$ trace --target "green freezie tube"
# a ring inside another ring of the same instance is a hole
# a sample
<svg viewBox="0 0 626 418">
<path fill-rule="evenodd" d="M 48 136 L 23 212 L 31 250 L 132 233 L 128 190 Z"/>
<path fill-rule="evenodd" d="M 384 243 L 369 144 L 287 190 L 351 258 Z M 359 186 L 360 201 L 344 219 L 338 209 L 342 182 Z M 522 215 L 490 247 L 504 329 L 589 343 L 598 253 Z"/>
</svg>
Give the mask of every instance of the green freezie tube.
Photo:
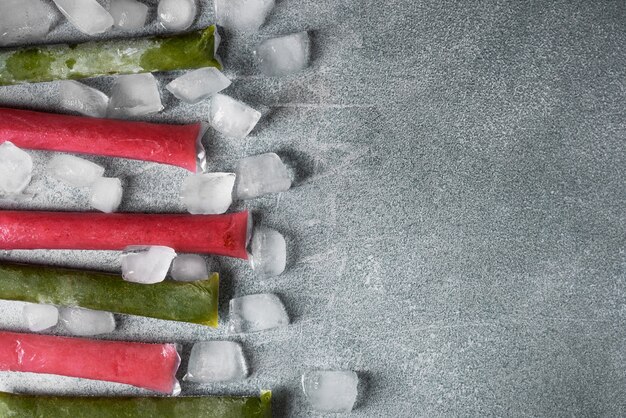
<svg viewBox="0 0 626 418">
<path fill-rule="evenodd" d="M 215 273 L 205 280 L 190 282 L 165 281 L 154 284 L 141 284 L 124 281 L 120 276 L 106 273 L 20 264 L 0 264 L 0 299 L 66 306 L 74 306 L 117 313 L 143 316 L 161 319 L 193 323 L 216 327 L 218 323 L 218 298 L 219 276 Z"/>
<path fill-rule="evenodd" d="M 7 85 L 69 79 L 77 79 L 116 74 L 130 74 L 210 67 L 222 68 L 220 61 L 216 54 L 219 38 L 216 27 L 212 25 L 202 30 L 173 36 L 154 36 L 150 37 L 95 41 L 78 44 L 61 44 L 32 46 L 17 48 L 0 48 L 0 85 Z"/>
</svg>

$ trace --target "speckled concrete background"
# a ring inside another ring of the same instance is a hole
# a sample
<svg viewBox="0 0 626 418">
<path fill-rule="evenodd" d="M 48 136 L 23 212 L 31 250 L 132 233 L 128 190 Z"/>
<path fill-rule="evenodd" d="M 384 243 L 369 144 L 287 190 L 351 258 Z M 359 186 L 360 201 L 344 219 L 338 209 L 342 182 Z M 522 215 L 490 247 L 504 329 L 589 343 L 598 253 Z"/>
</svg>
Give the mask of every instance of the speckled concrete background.
<svg viewBox="0 0 626 418">
<path fill-rule="evenodd" d="M 358 370 L 364 386 L 354 417 L 466 416 L 471 415 L 615 416 L 626 415 L 626 263 L 624 178 L 626 174 L 626 4 L 622 1 L 461 1 L 281 0 L 261 33 L 250 38 L 227 33 L 222 51 L 228 74 L 236 79 L 228 93 L 263 110 L 264 120 L 247 140 L 228 140 L 212 133 L 206 138 L 212 170 L 229 170 L 240 157 L 273 150 L 298 165 L 298 186 L 287 193 L 246 203 L 264 223 L 286 233 L 292 251 L 288 271 L 277 279 L 259 280 L 240 261 L 214 260 L 223 277 L 221 315 L 226 319 L 228 298 L 258 292 L 276 292 L 284 299 L 294 323 L 284 330 L 240 337 L 253 369 L 252 378 L 238 385 L 183 385 L 183 394 L 255 393 L 261 387 L 274 389 L 276 416 L 299 417 L 314 416 L 299 391 L 299 375 L 308 368 L 344 368 Z M 185 171 L 155 164 L 95 158 L 107 166 L 107 174 L 126 179 L 125 211 L 183 211 L 177 196 Z M 258 76 L 249 52 L 259 39 L 309 29 L 315 45 L 313 66 L 304 73 L 276 80 Z M 203 339 L 226 338 L 225 330 L 119 316 L 119 330 L 108 338 L 188 343 Z M 38 196 L 18 207 L 87 210 L 86 193 L 66 189 L 42 174 L 50 154 L 34 153 L 38 168 L 31 190 Z M 66 379 L 1 374 L 2 387 L 50 393 L 139 393 L 132 388 Z M 14 252 L 1 255 L 5 259 L 119 270 L 116 253 Z M 0 88 L 0 104 L 39 109 L 55 109 L 55 84 Z M 167 110 L 151 120 L 188 121 L 206 118 L 207 105 L 183 106 L 164 91 Z M 1 327 L 21 330 L 18 303 L 2 303 Z M 50 36 L 51 41 L 84 39 L 64 22 Z M 214 20 L 207 0 L 196 28 Z M 89 81 L 108 92 L 111 79 Z M 158 76 L 163 85 L 175 75 Z M 159 32 L 154 24 L 144 32 Z"/>
</svg>

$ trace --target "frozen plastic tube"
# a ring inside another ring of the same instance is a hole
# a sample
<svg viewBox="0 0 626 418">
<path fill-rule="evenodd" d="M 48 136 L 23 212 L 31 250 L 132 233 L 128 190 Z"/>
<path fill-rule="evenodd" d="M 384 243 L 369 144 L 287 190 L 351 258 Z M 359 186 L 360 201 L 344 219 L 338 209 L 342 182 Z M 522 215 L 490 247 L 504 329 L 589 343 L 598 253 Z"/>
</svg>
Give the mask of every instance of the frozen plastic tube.
<svg viewBox="0 0 626 418">
<path fill-rule="evenodd" d="M 218 294 L 219 280 L 217 272 L 205 280 L 193 282 L 184 282 L 166 281 L 150 285 L 127 282 L 119 276 L 110 274 L 77 270 L 18 264 L 0 264 L 0 299 L 66 306 L 76 306 L 91 309 L 177 321 L 195 323 L 214 327 L 218 326 Z"/>
<path fill-rule="evenodd" d="M 200 418 L 271 418 L 271 392 L 265 390 L 259 397 L 177 397 L 173 398 L 161 397 L 136 397 L 132 398 L 116 397 L 112 398 L 94 397 L 75 397 L 20 395 L 0 392 L 0 415 L 12 417 L 47 418 L 51 417 L 60 418 L 74 418 L 83 416 L 94 418 L 142 418 L 148 416 L 152 418 L 189 417 Z"/>
<path fill-rule="evenodd" d="M 179 387 L 175 375 L 181 360 L 174 344 L 153 344 L 129 342 L 94 340 L 43 335 L 8 332 L 0 332 L 0 370 L 7 371 L 49 374 L 128 384 L 166 394 L 175 394 Z"/>
<path fill-rule="evenodd" d="M 186 125 L 174 125 L 92 118 L 83 116 L 75 116 L 6 108 L 0 108 L 0 142 L 9 141 L 21 148 L 54 151 L 58 151 L 126 158 L 162 163 L 181 167 L 194 172 L 204 169 L 205 153 L 200 142 L 205 129 L 201 123 Z"/>
<path fill-rule="evenodd" d="M 23 249 L 64 249 L 87 250 L 121 250 L 130 245 L 160 245 L 170 247 L 179 252 L 212 254 L 247 259 L 248 255 L 246 250 L 249 216 L 248 211 L 219 215 L 159 214 L 133 214 L 80 212 L 0 211 L 0 249 L 8 250 Z"/>
<path fill-rule="evenodd" d="M 213 67 L 221 69 L 221 64 L 215 53 L 220 40 L 214 25 L 203 30 L 170 36 L 157 36 L 138 38 L 96 41 L 79 44 L 67 44 L 45 45 L 0 49 L 0 85 L 70 79 L 77 79 L 116 74 L 129 74 Z"/>
</svg>

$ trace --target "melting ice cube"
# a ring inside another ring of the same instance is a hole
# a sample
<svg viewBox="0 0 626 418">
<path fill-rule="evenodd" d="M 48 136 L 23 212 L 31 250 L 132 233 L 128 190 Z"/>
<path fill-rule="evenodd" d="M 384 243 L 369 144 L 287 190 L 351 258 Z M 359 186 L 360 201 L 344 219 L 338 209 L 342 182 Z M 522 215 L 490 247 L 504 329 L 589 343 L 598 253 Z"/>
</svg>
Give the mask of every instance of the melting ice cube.
<svg viewBox="0 0 626 418">
<path fill-rule="evenodd" d="M 7 196 L 19 194 L 27 187 L 31 180 L 33 165 L 32 159 L 29 154 L 15 146 L 13 143 L 6 141 L 0 145 L 0 195 Z"/>
<path fill-rule="evenodd" d="M 278 232 L 272 229 L 260 226 L 254 230 L 250 246 L 250 262 L 255 272 L 262 277 L 271 277 L 280 275 L 284 270 L 286 266 L 286 242 L 283 236 Z"/>
<path fill-rule="evenodd" d="M 149 284 L 157 283 L 164 280 L 172 262 L 176 255 L 175 251 L 171 248 L 163 246 L 128 246 L 121 255 L 122 267 L 122 274 L 124 279 L 130 282 Z"/>
<path fill-rule="evenodd" d="M 54 156 L 47 165 L 47 171 L 50 176 L 67 184 L 74 187 L 85 187 L 91 185 L 101 178 L 105 171 L 104 167 L 82 158 L 70 155 L 64 155 L 60 154 Z"/>
<path fill-rule="evenodd" d="M 105 94 L 98 90 L 73 80 L 59 81 L 59 93 L 60 105 L 67 110 L 74 111 L 83 115 L 102 118 L 106 116 L 109 99 Z"/>
<path fill-rule="evenodd" d="M 130 117 L 146 115 L 158 112 L 163 109 L 157 82 L 154 76 L 148 72 L 144 74 L 121 75 L 116 78 L 113 84 L 112 93 L 108 111 L 110 116 L 117 117 L 131 116 Z"/>
<path fill-rule="evenodd" d="M 89 336 L 110 333 L 114 331 L 116 326 L 113 314 L 109 312 L 78 308 L 61 308 L 60 313 L 60 320 L 68 331 L 74 335 L 81 336 Z"/>
<path fill-rule="evenodd" d="M 269 153 L 245 158 L 239 161 L 236 170 L 236 196 L 240 199 L 250 199 L 267 194 L 283 192 L 289 190 L 291 186 L 291 179 L 287 168 L 277 154 L 273 153 Z"/>
<path fill-rule="evenodd" d="M 142 28 L 145 25 L 149 9 L 148 6 L 138 1 L 132 0 L 112 0 L 109 11 L 113 18 L 115 26 L 124 30 L 134 30 Z"/>
<path fill-rule="evenodd" d="M 289 325 L 289 318 L 284 306 L 278 297 L 273 294 L 255 294 L 231 299 L 229 306 L 229 333 L 248 333 L 261 331 Z"/>
<path fill-rule="evenodd" d="M 184 255 L 179 255 L 173 260 L 171 271 L 171 275 L 174 280 L 187 282 L 191 281 L 204 280 L 209 277 L 209 273 L 207 264 L 205 260 L 202 256 L 193 254 L 182 254 Z"/>
<path fill-rule="evenodd" d="M 240 380 L 245 379 L 248 375 L 248 370 L 241 346 L 237 343 L 228 341 L 209 341 L 194 344 L 190 356 L 187 373 L 184 378 L 184 380 L 196 383 L 205 383 L 227 381 Z"/>
<path fill-rule="evenodd" d="M 273 8 L 275 4 L 275 0 L 214 0 L 215 13 L 217 24 L 226 28 L 246 32 L 251 32 L 258 31 L 265 21 L 267 16 Z"/>
<path fill-rule="evenodd" d="M 255 110 L 249 106 L 230 97 L 222 94 L 216 94 L 211 101 L 209 119 L 210 124 L 218 131 L 226 136 L 236 138 L 244 138 L 250 133 L 261 117 L 261 113 Z"/>
<path fill-rule="evenodd" d="M 157 12 L 159 21 L 164 27 L 171 30 L 180 31 L 189 28 L 195 20 L 197 9 L 196 0 L 160 0 L 159 3 Z"/>
<path fill-rule="evenodd" d="M 260 65 L 261 71 L 265 74 L 271 76 L 278 76 L 292 73 L 300 71 L 308 66 L 310 51 L 310 40 L 307 32 L 300 32 L 295 34 L 269 39 L 260 44 L 255 52 Z"/>
<path fill-rule="evenodd" d="M 59 9 L 74 26 L 82 32 L 89 35 L 99 34 L 104 32 L 112 26 L 114 22 L 112 16 L 95 0 L 53 0 Z"/>
<path fill-rule="evenodd" d="M 27 324 L 30 331 L 37 332 L 45 330 L 54 326 L 57 324 L 59 317 L 59 312 L 56 306 L 41 304 L 28 304 L 23 307 L 23 315 L 24 319 Z"/>
<path fill-rule="evenodd" d="M 122 187 L 121 180 L 117 178 L 109 178 L 101 177 L 95 181 L 91 187 L 90 203 L 93 208 L 106 213 L 111 213 L 117 210 L 117 209 L 121 203 L 123 191 Z"/>
<path fill-rule="evenodd" d="M 226 212 L 232 203 L 232 194 L 235 181 L 235 174 L 231 173 L 205 173 L 188 176 L 185 180 L 181 194 L 181 197 L 188 211 L 193 214 L 221 214 Z"/>
<path fill-rule="evenodd" d="M 215 94 L 228 87 L 232 82 L 217 69 L 213 67 L 207 67 L 191 71 L 177 78 L 168 84 L 166 87 L 174 96 L 183 101 L 192 104 L 197 103 Z"/>
<path fill-rule="evenodd" d="M 53 22 L 48 5 L 40 0 L 2 0 L 0 3 L 0 46 L 5 46 L 10 44 L 30 42 L 43 39 L 48 33 Z"/>
<path fill-rule="evenodd" d="M 357 374 L 351 371 L 308 371 L 302 377 L 302 386 L 304 394 L 313 408 L 318 411 L 339 413 L 351 411 L 356 401 L 357 395 L 358 378 Z"/>
</svg>

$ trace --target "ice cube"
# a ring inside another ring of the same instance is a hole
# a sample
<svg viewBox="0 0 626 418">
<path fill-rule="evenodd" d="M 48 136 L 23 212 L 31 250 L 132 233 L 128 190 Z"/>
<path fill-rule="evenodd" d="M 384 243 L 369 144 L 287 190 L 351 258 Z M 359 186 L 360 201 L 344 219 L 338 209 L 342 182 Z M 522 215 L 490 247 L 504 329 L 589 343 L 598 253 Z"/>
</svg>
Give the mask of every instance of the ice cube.
<svg viewBox="0 0 626 418">
<path fill-rule="evenodd" d="M 109 312 L 78 308 L 61 308 L 60 313 L 60 320 L 67 331 L 74 335 L 81 336 L 89 336 L 110 333 L 114 331 L 116 326 L 115 320 L 113 314 Z"/>
<path fill-rule="evenodd" d="M 268 153 L 244 158 L 238 162 L 236 170 L 236 197 L 240 199 L 250 199 L 267 194 L 283 192 L 289 190 L 291 186 L 291 179 L 287 168 L 277 154 L 273 153 Z"/>
<path fill-rule="evenodd" d="M 153 75 L 149 73 L 144 74 L 126 75 L 121 75 L 116 78 L 113 84 L 111 97 L 108 111 L 110 116 L 115 117 L 128 117 L 140 116 L 155 113 L 161 111 L 163 107 L 160 96 L 157 81 Z"/>
<path fill-rule="evenodd" d="M 192 281 L 204 280 L 209 277 L 209 273 L 207 264 L 205 260 L 202 256 L 191 254 L 182 254 L 184 255 L 179 255 L 173 260 L 171 271 L 171 275 L 174 280 L 187 282 Z"/>
<path fill-rule="evenodd" d="M 115 212 L 121 203 L 123 191 L 122 187 L 121 180 L 117 178 L 109 178 L 101 177 L 95 181 L 91 187 L 90 200 L 91 207 L 100 211 L 107 213 Z"/>
<path fill-rule="evenodd" d="M 148 6 L 138 1 L 132 0 L 112 0 L 109 11 L 113 18 L 115 26 L 124 30 L 134 30 L 142 28 L 145 25 L 149 9 Z"/>
<path fill-rule="evenodd" d="M 23 315 L 24 319 L 27 324 L 30 331 L 37 332 L 45 330 L 54 326 L 57 324 L 59 317 L 59 312 L 56 306 L 41 304 L 28 304 L 23 307 Z"/>
<path fill-rule="evenodd" d="M 228 341 L 209 341 L 194 344 L 190 355 L 187 372 L 184 378 L 184 380 L 196 383 L 204 383 L 228 381 L 240 380 L 245 379 L 248 375 L 248 370 L 245 358 L 240 344 Z"/>
<path fill-rule="evenodd" d="M 40 0 L 2 0 L 0 3 L 0 46 L 4 46 L 17 43 L 25 43 L 43 39 L 48 33 L 53 22 L 49 6 Z"/>
<path fill-rule="evenodd" d="M 109 99 L 105 94 L 98 90 L 83 84 L 76 81 L 69 80 L 59 82 L 59 92 L 60 106 L 67 110 L 73 111 L 88 116 L 102 118 L 106 116 Z"/>
<path fill-rule="evenodd" d="M 250 246 L 250 263 L 255 272 L 262 277 L 271 277 L 280 275 L 284 270 L 286 266 L 286 243 L 284 237 L 278 232 L 272 229 L 265 227 L 258 227 L 254 230 Z"/>
<path fill-rule="evenodd" d="M 152 284 L 162 282 L 165 278 L 172 262 L 176 256 L 176 252 L 171 248 L 163 246 L 128 246 L 121 255 L 122 275 L 126 281 L 147 284 Z"/>
<path fill-rule="evenodd" d="M 50 161 L 47 166 L 47 171 L 50 176 L 67 184 L 74 187 L 85 187 L 93 184 L 103 176 L 105 169 L 101 166 L 85 159 L 70 155 L 55 155 Z"/>
<path fill-rule="evenodd" d="M 255 110 L 249 106 L 230 97 L 222 94 L 216 94 L 211 100 L 209 120 L 210 124 L 218 131 L 226 136 L 236 138 L 244 138 L 250 133 L 261 117 L 261 113 Z"/>
<path fill-rule="evenodd" d="M 187 29 L 192 25 L 196 17 L 197 7 L 195 0 L 160 0 L 159 3 L 157 12 L 159 21 L 163 27 L 171 30 L 180 31 Z"/>
<path fill-rule="evenodd" d="M 168 84 L 166 87 L 174 96 L 183 101 L 192 104 L 197 103 L 215 94 L 228 87 L 232 82 L 217 69 L 213 67 L 206 67 L 191 71 L 177 78 Z"/>
<path fill-rule="evenodd" d="M 103 33 L 113 25 L 113 18 L 108 11 L 101 6 L 96 0 L 53 0 L 56 5 L 59 9 L 74 26 L 82 32 L 89 35 L 93 35 Z"/>
<path fill-rule="evenodd" d="M 310 54 L 310 42 L 308 33 L 306 31 L 266 40 L 259 45 L 255 52 L 262 72 L 267 75 L 272 76 L 278 76 L 292 73 L 300 71 L 308 66 Z"/>
<path fill-rule="evenodd" d="M 232 194 L 235 181 L 235 174 L 231 173 L 204 173 L 192 175 L 186 178 L 181 193 L 181 197 L 188 211 L 192 214 L 221 214 L 226 212 L 232 203 Z"/>
<path fill-rule="evenodd" d="M 0 145 L 0 196 L 8 196 L 20 194 L 28 185 L 31 182 L 33 165 L 32 159 L 29 154 L 15 146 L 12 142 L 6 141 Z"/>
<path fill-rule="evenodd" d="M 273 294 L 255 294 L 232 299 L 230 300 L 229 309 L 229 333 L 248 333 L 261 331 L 289 325 L 289 318 L 284 306 L 278 297 Z"/>
<path fill-rule="evenodd" d="M 318 411 L 323 412 L 339 413 L 351 411 L 356 401 L 357 395 L 358 378 L 357 374 L 351 371 L 307 371 L 302 377 L 302 389 L 307 399 L 313 408 Z"/>
<path fill-rule="evenodd" d="M 265 21 L 268 15 L 275 5 L 275 0 L 214 0 L 215 13 L 217 24 L 225 28 L 245 32 L 253 32 L 258 31 Z"/>
</svg>

